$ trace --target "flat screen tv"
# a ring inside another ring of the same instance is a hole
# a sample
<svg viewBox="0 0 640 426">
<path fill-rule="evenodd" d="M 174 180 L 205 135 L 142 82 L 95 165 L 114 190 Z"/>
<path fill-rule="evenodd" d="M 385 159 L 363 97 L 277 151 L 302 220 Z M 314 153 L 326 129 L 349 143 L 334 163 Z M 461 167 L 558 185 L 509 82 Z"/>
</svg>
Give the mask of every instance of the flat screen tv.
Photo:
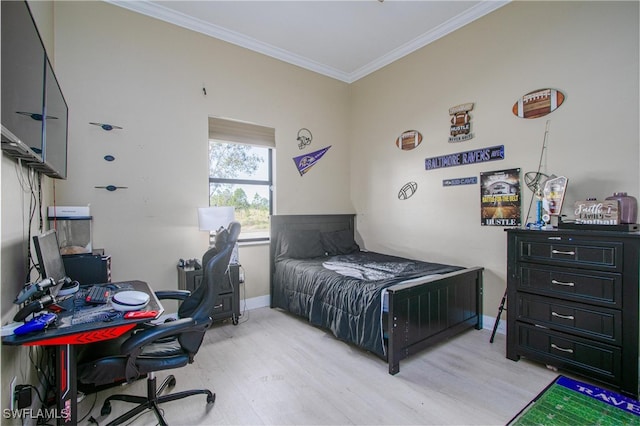
<svg viewBox="0 0 640 426">
<path fill-rule="evenodd" d="M 43 145 L 44 149 L 43 156 L 43 172 L 49 176 L 62 179 L 66 179 L 67 169 L 67 137 L 68 107 L 50 63 L 47 58 L 45 73 L 45 111 L 43 123 Z"/>
<path fill-rule="evenodd" d="M 54 178 L 66 178 L 67 148 L 67 125 L 68 111 L 66 103 L 52 69 L 32 14 L 26 1 L 1 1 L 1 8 L 1 134 L 2 150 L 7 155 L 21 159 L 30 166 Z"/>
</svg>

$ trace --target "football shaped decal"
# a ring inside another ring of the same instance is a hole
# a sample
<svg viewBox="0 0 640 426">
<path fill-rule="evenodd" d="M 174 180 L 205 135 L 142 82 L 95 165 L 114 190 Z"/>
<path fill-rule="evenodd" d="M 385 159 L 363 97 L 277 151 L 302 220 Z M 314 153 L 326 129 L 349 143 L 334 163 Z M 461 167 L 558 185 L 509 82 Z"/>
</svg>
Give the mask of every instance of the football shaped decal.
<svg viewBox="0 0 640 426">
<path fill-rule="evenodd" d="M 422 141 L 422 137 L 421 133 L 415 130 L 409 130 L 404 132 L 397 138 L 395 143 L 397 147 L 403 150 L 411 150 L 418 146 Z"/>
<path fill-rule="evenodd" d="M 405 200 L 409 198 L 413 195 L 414 195 L 417 190 L 418 186 L 416 182 L 408 182 L 401 188 L 398 194 L 398 199 L 403 200 Z"/>
<path fill-rule="evenodd" d="M 564 101 L 565 97 L 563 93 L 554 89 L 541 89 L 522 96 L 513 106 L 512 110 L 515 115 L 521 118 L 526 118 L 528 119 L 542 117 L 554 111 L 561 106 Z"/>
</svg>

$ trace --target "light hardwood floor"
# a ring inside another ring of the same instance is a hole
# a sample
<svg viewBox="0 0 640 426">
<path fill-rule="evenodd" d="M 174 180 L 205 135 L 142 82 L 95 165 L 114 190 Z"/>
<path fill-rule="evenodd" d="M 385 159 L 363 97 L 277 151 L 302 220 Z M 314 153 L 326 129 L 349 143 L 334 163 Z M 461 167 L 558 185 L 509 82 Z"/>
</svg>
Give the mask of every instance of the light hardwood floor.
<svg viewBox="0 0 640 426">
<path fill-rule="evenodd" d="M 261 308 L 244 313 L 237 327 L 225 322 L 208 331 L 194 364 L 173 371 L 178 381 L 173 391 L 207 387 L 217 394 L 216 403 L 207 412 L 205 397 L 200 395 L 161 405 L 170 425 L 504 425 L 558 375 L 554 371 L 525 360 L 514 362 L 505 358 L 505 335 L 498 334 L 493 344 L 489 343 L 490 331 L 471 329 L 443 343 L 402 361 L 399 374 L 392 376 L 387 373 L 387 363 L 374 356 L 336 339 L 329 332 L 311 326 L 303 320 L 280 311 L 268 308 Z M 79 417 L 90 412 L 102 426 L 134 405 L 116 401 L 112 403 L 113 412 L 108 418 L 99 417 L 102 400 L 112 393 L 146 394 L 146 386 L 143 380 L 124 387 L 87 396 L 78 406 Z M 132 421 L 132 425 L 156 425 L 155 417 L 149 412 Z M 159 382 L 170 373 L 161 371 L 158 375 Z M 88 425 L 88 416 L 80 424 Z"/>
</svg>

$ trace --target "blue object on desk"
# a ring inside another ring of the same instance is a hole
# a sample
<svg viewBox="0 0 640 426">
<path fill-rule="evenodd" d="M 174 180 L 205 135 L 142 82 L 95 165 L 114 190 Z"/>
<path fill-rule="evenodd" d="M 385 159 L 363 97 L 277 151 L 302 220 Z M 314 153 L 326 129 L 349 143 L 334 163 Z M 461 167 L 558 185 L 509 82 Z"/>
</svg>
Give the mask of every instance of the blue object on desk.
<svg viewBox="0 0 640 426">
<path fill-rule="evenodd" d="M 43 330 L 56 321 L 58 315 L 51 313 L 45 313 L 34 318 L 28 321 L 23 325 L 14 330 L 14 334 L 19 335 L 27 334 L 32 332 L 39 331 Z"/>
</svg>

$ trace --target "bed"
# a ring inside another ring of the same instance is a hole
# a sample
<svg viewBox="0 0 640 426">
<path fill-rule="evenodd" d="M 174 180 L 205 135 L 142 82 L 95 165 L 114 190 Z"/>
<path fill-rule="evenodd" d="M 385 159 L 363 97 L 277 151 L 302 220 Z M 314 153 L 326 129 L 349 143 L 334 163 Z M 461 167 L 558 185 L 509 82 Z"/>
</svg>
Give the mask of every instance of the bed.
<svg viewBox="0 0 640 426">
<path fill-rule="evenodd" d="M 271 215 L 270 262 L 270 282 L 271 306 L 305 318 L 313 325 L 330 330 L 336 337 L 373 353 L 387 361 L 390 375 L 398 373 L 400 360 L 470 328 L 482 329 L 483 267 L 464 268 L 457 266 L 425 262 L 361 250 L 355 241 L 355 214 L 333 215 Z"/>
</svg>

